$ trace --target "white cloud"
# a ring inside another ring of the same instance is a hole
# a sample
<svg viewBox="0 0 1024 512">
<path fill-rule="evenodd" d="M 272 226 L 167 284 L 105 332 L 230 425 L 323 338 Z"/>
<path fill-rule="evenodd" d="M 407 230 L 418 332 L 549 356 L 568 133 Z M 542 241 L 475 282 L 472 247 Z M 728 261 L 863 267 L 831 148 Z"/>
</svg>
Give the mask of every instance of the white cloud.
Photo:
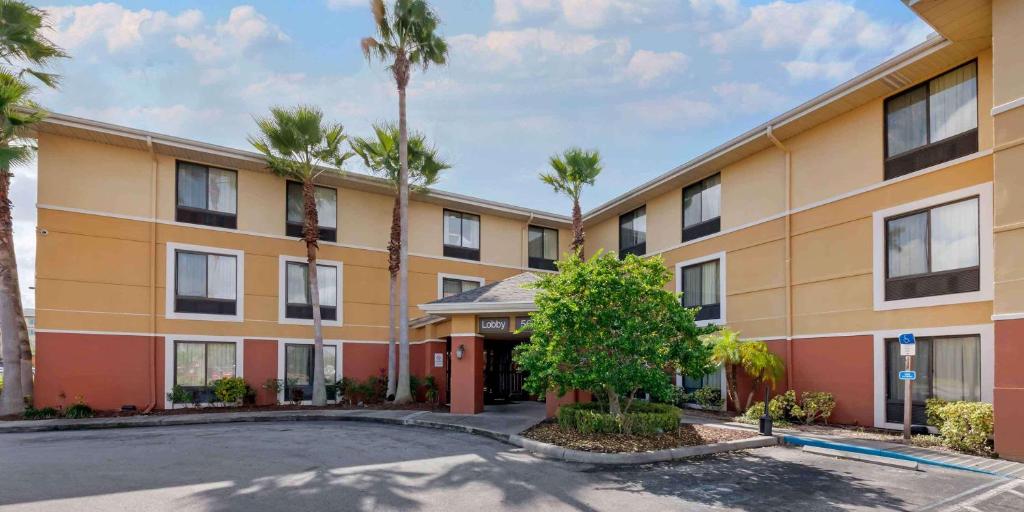
<svg viewBox="0 0 1024 512">
<path fill-rule="evenodd" d="M 702 17 L 721 16 L 727 19 L 732 19 L 740 14 L 740 7 L 739 0 L 689 0 L 690 8 L 697 14 Z"/>
<path fill-rule="evenodd" d="M 332 10 L 342 10 L 355 7 L 368 7 L 369 3 L 369 0 L 327 0 L 327 7 Z"/>
<path fill-rule="evenodd" d="M 694 99 L 682 94 L 677 94 L 662 98 L 627 102 L 618 106 L 618 111 L 623 117 L 649 125 L 657 127 L 671 127 L 677 130 L 682 130 L 706 124 L 714 120 L 720 116 L 720 111 L 710 102 Z"/>
<path fill-rule="evenodd" d="M 495 0 L 494 7 L 494 21 L 500 24 L 508 24 L 520 22 L 524 15 L 528 15 L 553 11 L 555 6 L 552 0 Z"/>
<path fill-rule="evenodd" d="M 845 60 L 832 60 L 821 62 L 806 60 L 793 60 L 782 63 L 783 68 L 787 71 L 791 78 L 797 81 L 801 81 L 817 79 L 824 79 L 832 81 L 837 81 L 846 78 L 852 77 L 855 71 L 855 66 L 854 62 Z"/>
<path fill-rule="evenodd" d="M 722 101 L 724 108 L 744 114 L 764 112 L 773 112 L 782 108 L 786 102 L 786 98 L 780 94 L 765 88 L 762 84 L 756 83 L 732 82 L 726 82 L 712 86 L 712 90 Z"/>
<path fill-rule="evenodd" d="M 626 67 L 626 75 L 635 80 L 642 86 L 646 86 L 665 75 L 680 73 L 685 70 L 689 62 L 689 57 L 682 53 L 674 51 L 661 53 L 647 50 L 639 50 L 633 54 Z"/>
<path fill-rule="evenodd" d="M 118 52 L 140 45 L 146 37 L 194 30 L 202 23 L 203 15 L 199 10 L 187 10 L 175 16 L 165 11 L 153 11 L 146 9 L 133 11 L 112 3 L 95 3 L 97 4 L 71 7 L 45 7 L 51 17 L 52 31 L 51 38 L 59 45 L 70 50 L 83 46 L 95 40 L 103 40 L 109 53 Z"/>
<path fill-rule="evenodd" d="M 251 6 L 245 5 L 232 8 L 227 20 L 219 22 L 215 25 L 212 35 L 202 33 L 191 35 L 179 35 L 175 37 L 175 44 L 182 49 L 188 50 L 198 62 L 212 62 L 230 55 L 240 55 L 251 47 L 264 42 L 287 42 L 290 38 L 275 25 L 271 24 L 266 17 Z"/>
<path fill-rule="evenodd" d="M 564 21 L 572 27 L 583 29 L 596 29 L 615 22 L 639 23 L 653 18 L 665 9 L 672 7 L 674 2 L 667 0 L 495 0 L 494 11 L 494 20 L 500 24 L 518 23 L 528 16 L 559 13 Z"/>
<path fill-rule="evenodd" d="M 481 63 L 492 69 L 496 69 L 531 62 L 549 62 L 553 59 L 572 58 L 579 58 L 599 51 L 606 55 L 621 55 L 628 51 L 629 44 L 627 39 L 609 40 L 601 39 L 590 35 L 568 34 L 547 29 L 530 28 L 516 31 L 493 31 L 481 36 L 466 34 L 450 37 L 451 45 L 455 51 L 464 52 L 465 56 L 481 59 Z"/>
<path fill-rule="evenodd" d="M 122 107 L 92 108 L 87 107 L 72 109 L 71 114 L 85 118 L 101 120 L 127 126 L 157 131 L 163 133 L 187 133 L 198 125 L 212 124 L 222 120 L 224 113 L 220 108 L 204 109 L 194 108 L 181 104 L 175 104 L 167 106 L 144 106 Z"/>
</svg>

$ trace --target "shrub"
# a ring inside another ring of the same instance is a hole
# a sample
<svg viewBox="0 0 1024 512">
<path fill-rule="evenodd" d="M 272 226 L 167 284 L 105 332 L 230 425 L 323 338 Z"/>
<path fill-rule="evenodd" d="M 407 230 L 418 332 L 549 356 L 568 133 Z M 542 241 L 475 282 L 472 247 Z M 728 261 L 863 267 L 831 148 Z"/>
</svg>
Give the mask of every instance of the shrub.
<svg viewBox="0 0 1024 512">
<path fill-rule="evenodd" d="M 410 375 L 409 377 L 410 393 L 414 401 L 420 401 L 420 391 L 423 386 L 422 380 L 418 376 L 414 375 Z"/>
<path fill-rule="evenodd" d="M 276 404 L 280 394 L 284 387 L 282 379 L 275 379 L 271 378 L 266 380 L 261 386 L 264 390 L 273 394 Z"/>
<path fill-rule="evenodd" d="M 775 424 L 784 424 L 788 423 L 795 409 L 797 409 L 797 414 L 803 414 L 796 402 L 796 396 L 794 390 L 790 390 L 785 393 L 772 398 L 768 404 L 769 414 Z M 741 417 L 741 420 L 750 423 L 757 423 L 764 412 L 764 401 L 759 401 L 751 405 Z"/>
<path fill-rule="evenodd" d="M 936 398 L 930 398 L 926 400 L 926 423 L 941 430 L 942 424 L 942 420 L 941 409 L 950 402 Z"/>
<path fill-rule="evenodd" d="M 40 409 L 36 409 L 33 407 L 27 407 L 23 413 L 24 420 L 33 420 L 57 418 L 59 416 L 59 412 L 54 407 L 45 407 Z"/>
<path fill-rule="evenodd" d="M 295 406 L 300 405 L 305 398 L 303 388 L 297 387 L 290 387 L 291 400 Z"/>
<path fill-rule="evenodd" d="M 993 407 L 990 403 L 957 401 L 933 405 L 934 413 L 937 417 L 939 425 L 939 432 L 944 444 L 952 449 L 981 454 L 987 454 L 991 452 L 987 441 L 993 435 L 994 423 Z"/>
<path fill-rule="evenodd" d="M 439 396 L 439 389 L 436 380 L 434 376 L 427 376 L 425 379 L 425 397 L 428 403 L 437 403 Z"/>
<path fill-rule="evenodd" d="M 669 404 L 634 403 L 626 413 L 618 416 L 609 413 L 605 405 L 597 403 L 579 403 L 565 405 L 559 408 L 557 419 L 560 427 L 583 433 L 621 433 L 637 435 L 650 435 L 672 431 L 678 428 L 681 414 L 681 409 Z"/>
<path fill-rule="evenodd" d="M 694 391 L 691 396 L 694 401 L 703 408 L 708 409 L 717 409 L 721 408 L 723 401 L 721 391 L 718 389 L 709 387 L 705 387 Z"/>
<path fill-rule="evenodd" d="M 85 403 L 83 398 L 80 395 L 77 399 L 76 403 L 67 408 L 65 412 L 65 417 L 71 419 L 79 419 L 90 418 L 94 416 L 94 412 L 92 408 Z"/>
<path fill-rule="evenodd" d="M 803 414 L 805 423 L 809 424 L 819 419 L 823 420 L 827 424 L 830 417 L 835 408 L 836 404 L 832 394 L 825 392 L 804 392 L 801 397 L 802 406 L 798 406 Z M 794 417 L 798 417 L 794 409 L 790 414 Z"/>
<path fill-rule="evenodd" d="M 247 390 L 247 386 L 244 379 L 240 377 L 225 377 L 214 382 L 213 389 L 214 396 L 221 402 L 225 404 L 240 402 L 244 397 Z"/>
<path fill-rule="evenodd" d="M 172 405 L 172 409 L 175 404 L 191 403 L 192 398 L 192 394 L 187 391 L 180 385 L 174 385 L 171 392 L 166 394 L 168 400 Z"/>
</svg>

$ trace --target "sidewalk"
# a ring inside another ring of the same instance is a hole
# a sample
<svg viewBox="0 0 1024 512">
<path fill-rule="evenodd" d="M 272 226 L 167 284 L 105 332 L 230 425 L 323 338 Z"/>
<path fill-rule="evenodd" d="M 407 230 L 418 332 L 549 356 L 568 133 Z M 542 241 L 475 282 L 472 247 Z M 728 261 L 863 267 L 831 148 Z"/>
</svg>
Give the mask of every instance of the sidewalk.
<svg viewBox="0 0 1024 512">
<path fill-rule="evenodd" d="M 886 452 L 891 452 L 891 456 L 922 459 L 943 466 L 955 466 L 960 468 L 1024 480 L 1024 463 L 957 453 L 949 451 L 911 446 L 879 440 L 833 434 L 810 433 L 791 428 L 774 428 L 773 433 L 783 441 L 788 437 L 842 444 Z M 735 428 L 757 431 L 758 427 L 742 423 L 720 420 L 704 417 L 696 417 L 684 414 L 683 423 L 712 423 Z"/>
</svg>

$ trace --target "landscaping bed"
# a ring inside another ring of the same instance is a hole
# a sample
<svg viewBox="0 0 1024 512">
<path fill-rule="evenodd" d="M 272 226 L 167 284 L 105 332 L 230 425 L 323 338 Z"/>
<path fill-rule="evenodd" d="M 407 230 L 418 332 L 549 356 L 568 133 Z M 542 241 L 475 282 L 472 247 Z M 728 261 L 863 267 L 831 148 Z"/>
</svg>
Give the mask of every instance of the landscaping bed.
<svg viewBox="0 0 1024 512">
<path fill-rule="evenodd" d="M 701 425 L 682 425 L 673 431 L 657 434 L 640 436 L 617 433 L 581 433 L 575 430 L 563 428 L 553 421 L 545 421 L 521 433 L 522 437 L 575 450 L 603 453 L 630 453 L 662 450 L 681 447 L 713 444 L 721 442 L 757 437 L 756 433 L 741 430 Z"/>
<path fill-rule="evenodd" d="M 448 406 L 419 402 L 400 405 L 388 403 L 374 403 L 361 405 L 343 404 L 331 404 L 320 407 L 305 405 L 284 404 L 278 405 L 211 406 L 195 407 L 180 407 L 175 409 L 159 410 L 154 410 L 144 414 L 140 411 L 93 411 L 91 417 L 104 418 L 117 418 L 139 416 L 168 416 L 188 414 L 204 414 L 250 412 L 294 411 L 329 410 L 398 410 L 444 412 L 448 411 Z M 56 417 L 47 417 L 27 418 L 20 415 L 0 416 L 0 421 L 12 421 L 53 419 Z"/>
</svg>

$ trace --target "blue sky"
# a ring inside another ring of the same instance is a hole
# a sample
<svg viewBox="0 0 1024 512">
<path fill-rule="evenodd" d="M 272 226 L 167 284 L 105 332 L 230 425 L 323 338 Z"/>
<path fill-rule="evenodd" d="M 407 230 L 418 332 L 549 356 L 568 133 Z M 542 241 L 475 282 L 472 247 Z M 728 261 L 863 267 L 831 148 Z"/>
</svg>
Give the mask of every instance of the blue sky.
<svg viewBox="0 0 1024 512">
<path fill-rule="evenodd" d="M 573 145 L 600 149 L 606 169 L 593 188 L 584 191 L 584 208 L 593 207 L 822 92 L 925 38 L 930 30 L 899 1 L 806 0 L 744 2 L 737 0 L 439 0 L 432 2 L 443 21 L 442 32 L 450 44 L 450 65 L 413 74 L 409 95 L 409 125 L 425 133 L 452 165 L 438 188 L 566 214 L 570 204 L 536 180 L 549 155 Z M 39 102 L 54 111 L 246 149 L 245 137 L 255 129 L 251 118 L 274 105 L 316 104 L 354 136 L 367 134 L 372 123 L 397 118 L 397 94 L 384 66 L 365 62 L 358 41 L 373 31 L 366 0 L 318 0 L 239 3 L 182 1 L 118 2 L 33 2 L 52 12 L 53 38 L 74 56 L 55 68 L 65 79 L 59 91 L 39 91 Z M 15 181 L 16 242 L 26 287 L 30 285 L 34 245 L 34 169 L 25 169 Z"/>
</svg>

